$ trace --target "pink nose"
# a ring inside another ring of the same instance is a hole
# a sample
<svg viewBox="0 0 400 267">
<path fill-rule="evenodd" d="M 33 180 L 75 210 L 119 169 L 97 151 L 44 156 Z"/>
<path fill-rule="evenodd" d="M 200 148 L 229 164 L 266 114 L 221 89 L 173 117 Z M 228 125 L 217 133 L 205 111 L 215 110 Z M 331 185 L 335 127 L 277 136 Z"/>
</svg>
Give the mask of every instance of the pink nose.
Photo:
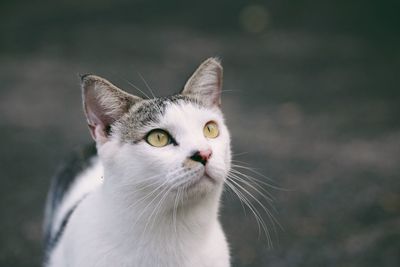
<svg viewBox="0 0 400 267">
<path fill-rule="evenodd" d="M 205 165 L 212 155 L 212 151 L 211 149 L 208 149 L 204 150 L 197 151 L 189 158 L 191 159 L 198 162 L 203 163 L 201 164 Z"/>
<path fill-rule="evenodd" d="M 211 157 L 212 153 L 212 150 L 210 149 L 206 149 L 208 150 L 203 150 L 199 151 L 199 155 L 205 160 L 207 160 Z"/>
</svg>

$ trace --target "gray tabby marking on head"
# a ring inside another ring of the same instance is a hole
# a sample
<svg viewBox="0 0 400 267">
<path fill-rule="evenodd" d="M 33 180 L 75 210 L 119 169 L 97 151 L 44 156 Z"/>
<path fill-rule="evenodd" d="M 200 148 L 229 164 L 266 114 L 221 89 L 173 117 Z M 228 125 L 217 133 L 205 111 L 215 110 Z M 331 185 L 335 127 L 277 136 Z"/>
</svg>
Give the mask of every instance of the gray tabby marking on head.
<svg viewBox="0 0 400 267">
<path fill-rule="evenodd" d="M 85 111 L 91 133 L 96 142 L 104 143 L 112 133 L 119 133 L 122 142 L 135 143 L 142 140 L 148 130 L 148 126 L 157 123 L 168 105 L 181 101 L 188 102 L 207 108 L 219 108 L 221 104 L 222 71 L 222 67 L 219 60 L 215 58 L 209 58 L 201 64 L 189 79 L 185 85 L 181 93 L 173 96 L 150 99 L 143 99 L 137 96 L 132 95 L 120 89 L 108 81 L 100 77 L 93 75 L 85 75 L 81 77 L 82 83 L 84 106 Z"/>
<path fill-rule="evenodd" d="M 192 97 L 181 95 L 173 95 L 173 96 L 144 100 L 131 107 L 132 108 L 113 125 L 111 131 L 114 132 L 118 132 L 121 139 L 121 141 L 128 143 L 136 143 L 143 139 L 149 130 L 148 128 L 159 123 L 162 116 L 163 116 L 168 105 L 183 102 L 190 103 L 201 106 L 202 104 Z"/>
</svg>

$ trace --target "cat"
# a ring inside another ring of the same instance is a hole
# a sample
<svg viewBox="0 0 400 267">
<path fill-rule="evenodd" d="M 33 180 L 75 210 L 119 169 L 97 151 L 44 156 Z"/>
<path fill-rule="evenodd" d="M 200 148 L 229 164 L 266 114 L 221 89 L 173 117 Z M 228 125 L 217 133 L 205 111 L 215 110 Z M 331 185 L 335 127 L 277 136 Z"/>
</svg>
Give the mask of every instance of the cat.
<svg viewBox="0 0 400 267">
<path fill-rule="evenodd" d="M 103 78 L 90 74 L 81 76 L 83 104 L 90 132 L 96 144 L 81 151 L 53 179 L 46 206 L 45 221 L 45 267 L 100 267 L 121 266 L 150 267 L 154 266 L 189 267 L 230 267 L 230 257 L 228 243 L 218 218 L 220 197 L 231 166 L 231 153 L 230 136 L 221 109 L 221 97 L 223 69 L 219 60 L 215 58 L 209 58 L 201 64 L 189 79 L 180 93 L 172 96 L 146 99 L 125 92 Z"/>
</svg>

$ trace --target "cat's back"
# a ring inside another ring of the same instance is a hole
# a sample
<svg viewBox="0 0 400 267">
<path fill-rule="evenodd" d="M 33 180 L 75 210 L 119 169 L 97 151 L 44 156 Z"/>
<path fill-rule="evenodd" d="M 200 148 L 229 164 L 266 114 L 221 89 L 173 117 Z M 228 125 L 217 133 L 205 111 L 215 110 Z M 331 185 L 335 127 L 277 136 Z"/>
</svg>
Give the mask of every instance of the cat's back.
<svg viewBox="0 0 400 267">
<path fill-rule="evenodd" d="M 96 147 L 92 144 L 81 148 L 75 151 L 65 163 L 61 167 L 53 178 L 51 184 L 46 203 L 44 225 L 44 234 L 45 258 L 47 258 L 62 237 L 63 232 L 68 223 L 69 218 L 80 203 L 87 195 L 98 187 L 102 182 L 103 168 L 98 159 Z"/>
</svg>

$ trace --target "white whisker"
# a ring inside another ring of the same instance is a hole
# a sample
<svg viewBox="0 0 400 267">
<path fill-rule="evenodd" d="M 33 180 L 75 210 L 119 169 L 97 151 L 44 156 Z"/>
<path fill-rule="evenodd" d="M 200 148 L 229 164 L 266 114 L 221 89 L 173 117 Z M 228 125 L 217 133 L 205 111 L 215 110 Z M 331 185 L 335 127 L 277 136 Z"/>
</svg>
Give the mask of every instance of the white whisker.
<svg viewBox="0 0 400 267">
<path fill-rule="evenodd" d="M 261 215 L 256 208 L 238 188 L 227 180 L 227 183 L 231 188 L 243 201 L 253 214 L 257 222 L 259 235 L 261 234 L 261 229 L 262 229 L 266 236 L 268 241 L 268 245 L 272 247 L 272 243 L 270 235 L 267 227 Z"/>
<path fill-rule="evenodd" d="M 272 227 L 273 227 L 275 232 L 276 232 L 275 224 L 276 224 L 282 228 L 280 224 L 270 211 L 264 206 L 264 204 L 259 201 L 254 195 L 241 185 L 237 182 L 232 180 L 229 181 L 233 182 L 236 185 L 248 195 L 258 204 L 260 205 L 262 209 L 266 212 L 267 216 L 271 219 Z"/>
<path fill-rule="evenodd" d="M 274 199 L 267 190 L 261 187 L 260 188 L 260 189 L 255 186 L 253 185 L 249 182 L 241 178 L 233 173 L 231 173 L 229 174 L 229 178 L 230 178 L 243 183 L 252 189 L 264 198 L 269 202 L 274 202 Z M 265 193 L 261 192 L 264 191 Z"/>
<path fill-rule="evenodd" d="M 157 214 L 162 210 L 161 208 L 164 200 L 168 195 L 168 194 L 172 189 L 172 187 L 171 186 L 167 186 L 164 190 L 159 193 L 165 192 L 162 195 L 162 196 L 157 204 L 151 213 L 146 223 L 143 231 L 143 235 L 145 235 L 148 224 L 151 228 L 154 225 L 157 218 Z M 157 197 L 162 194 L 160 194 L 155 197 L 156 199 Z M 154 214 L 154 218 L 153 216 Z M 151 220 L 151 224 L 150 222 Z"/>
<path fill-rule="evenodd" d="M 140 72 L 138 72 L 138 74 L 141 79 L 149 91 L 153 97 L 153 98 L 157 98 L 156 97 L 153 92 L 149 85 L 144 78 Z"/>
<path fill-rule="evenodd" d="M 129 81 L 130 80 L 125 79 L 126 82 L 135 89 L 139 91 L 141 93 L 148 99 L 150 99 L 150 97 L 143 91 L 138 87 Z"/>
<path fill-rule="evenodd" d="M 280 187 L 274 185 L 261 180 L 260 179 L 253 176 L 248 176 L 250 180 L 251 179 L 252 179 L 267 186 L 277 190 L 284 191 L 291 191 L 291 190 Z M 274 181 L 270 178 L 253 169 L 249 167 L 239 165 L 235 164 L 232 164 L 232 168 L 233 167 L 239 168 L 247 170 L 264 178 L 272 182 Z M 233 169 L 235 171 L 243 175 L 247 175 L 242 173 L 237 170 Z"/>
<path fill-rule="evenodd" d="M 274 187 L 270 186 L 270 184 L 259 180 L 255 178 L 250 175 L 245 174 L 234 169 L 231 169 L 229 173 L 229 175 L 235 176 L 236 178 L 247 182 L 250 183 L 258 189 L 265 193 L 268 196 L 269 200 L 273 202 L 275 200 L 273 196 L 265 187 L 271 188 L 274 189 Z"/>
<path fill-rule="evenodd" d="M 173 226 L 175 230 L 176 235 L 177 233 L 177 221 L 176 219 L 177 215 L 177 211 L 179 203 L 180 194 L 181 192 L 181 188 L 178 188 L 177 194 L 176 194 L 174 203 L 173 212 Z"/>
</svg>

